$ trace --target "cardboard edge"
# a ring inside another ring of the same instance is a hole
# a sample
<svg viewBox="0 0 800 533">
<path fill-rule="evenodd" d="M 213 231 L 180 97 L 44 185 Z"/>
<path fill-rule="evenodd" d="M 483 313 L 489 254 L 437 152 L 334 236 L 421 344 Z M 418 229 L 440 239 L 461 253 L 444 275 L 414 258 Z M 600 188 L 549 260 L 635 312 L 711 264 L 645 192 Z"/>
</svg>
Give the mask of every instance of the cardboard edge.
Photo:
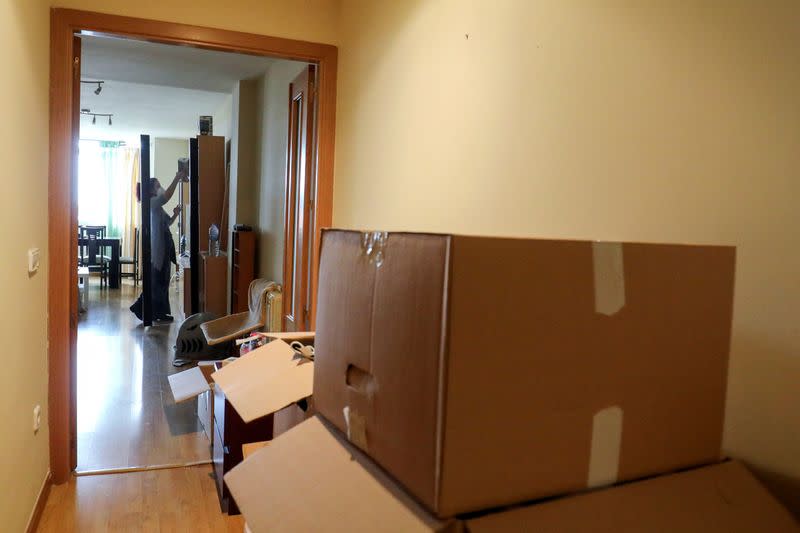
<svg viewBox="0 0 800 533">
<path fill-rule="evenodd" d="M 449 298 L 453 264 L 452 260 L 454 241 L 453 236 L 447 236 L 446 241 L 445 264 L 443 286 L 443 293 L 441 297 L 442 305 L 442 328 L 440 334 L 439 366 L 437 408 L 437 416 L 435 434 L 435 462 L 433 495 L 435 511 L 441 508 L 441 498 L 443 470 L 443 452 L 446 433 L 446 412 L 445 399 L 447 398 L 448 368 L 450 317 L 450 302 Z"/>
</svg>

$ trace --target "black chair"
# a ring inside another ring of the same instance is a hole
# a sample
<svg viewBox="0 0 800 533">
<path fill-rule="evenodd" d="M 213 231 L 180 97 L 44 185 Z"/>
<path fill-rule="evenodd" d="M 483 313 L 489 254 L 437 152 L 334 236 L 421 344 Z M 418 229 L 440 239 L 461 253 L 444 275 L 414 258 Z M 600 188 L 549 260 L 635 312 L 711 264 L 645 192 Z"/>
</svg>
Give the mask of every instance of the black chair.
<svg viewBox="0 0 800 533">
<path fill-rule="evenodd" d="M 88 267 L 90 272 L 101 272 L 101 287 L 108 284 L 110 257 L 104 254 L 105 247 L 99 241 L 105 237 L 106 226 L 82 226 L 80 229 L 80 237 L 88 241 L 85 247 L 85 255 L 82 254 L 81 260 L 82 266 Z"/>
<path fill-rule="evenodd" d="M 132 272 L 121 272 L 121 277 L 133 277 L 135 286 L 138 286 L 139 272 L 139 228 L 134 228 L 134 238 L 133 257 L 121 257 L 119 262 L 121 267 L 125 265 L 132 265 Z"/>
</svg>

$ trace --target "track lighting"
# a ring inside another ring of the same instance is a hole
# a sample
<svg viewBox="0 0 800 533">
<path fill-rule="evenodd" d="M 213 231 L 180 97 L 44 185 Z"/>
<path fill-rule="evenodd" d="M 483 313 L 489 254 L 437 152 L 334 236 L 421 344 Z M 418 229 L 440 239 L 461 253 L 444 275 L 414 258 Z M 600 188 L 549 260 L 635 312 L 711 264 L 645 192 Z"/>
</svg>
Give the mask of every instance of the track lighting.
<svg viewBox="0 0 800 533">
<path fill-rule="evenodd" d="M 98 116 L 103 117 L 108 117 L 108 125 L 111 126 L 112 124 L 112 120 L 113 114 L 109 113 L 95 113 L 91 112 L 91 110 L 87 108 L 80 109 L 80 114 L 83 115 L 92 117 L 92 125 L 96 125 L 96 119 Z"/>
<path fill-rule="evenodd" d="M 103 88 L 104 81 L 99 80 L 95 81 L 87 80 L 81 80 L 81 83 L 86 84 L 96 84 L 97 86 L 93 93 L 96 95 L 100 95 L 101 92 Z"/>
</svg>

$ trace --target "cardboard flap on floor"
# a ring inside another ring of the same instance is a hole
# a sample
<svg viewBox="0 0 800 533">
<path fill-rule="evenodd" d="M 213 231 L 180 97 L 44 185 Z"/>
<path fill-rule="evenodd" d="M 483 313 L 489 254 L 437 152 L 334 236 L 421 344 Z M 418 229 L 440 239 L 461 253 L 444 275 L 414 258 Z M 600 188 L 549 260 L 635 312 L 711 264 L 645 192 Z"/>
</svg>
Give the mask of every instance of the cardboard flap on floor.
<svg viewBox="0 0 800 533">
<path fill-rule="evenodd" d="M 398 488 L 380 469 L 315 415 L 273 440 L 268 446 L 252 454 L 225 476 L 225 481 L 253 533 L 266 532 L 329 531 L 333 529 L 352 532 L 419 532 L 446 531 L 454 522 L 436 520 Z"/>
<path fill-rule="evenodd" d="M 213 380 L 223 391 L 227 399 L 246 423 L 273 413 L 295 402 L 312 395 L 314 363 L 306 359 L 296 357 L 293 349 L 281 340 L 275 340 L 243 356 L 211 375 Z"/>
</svg>

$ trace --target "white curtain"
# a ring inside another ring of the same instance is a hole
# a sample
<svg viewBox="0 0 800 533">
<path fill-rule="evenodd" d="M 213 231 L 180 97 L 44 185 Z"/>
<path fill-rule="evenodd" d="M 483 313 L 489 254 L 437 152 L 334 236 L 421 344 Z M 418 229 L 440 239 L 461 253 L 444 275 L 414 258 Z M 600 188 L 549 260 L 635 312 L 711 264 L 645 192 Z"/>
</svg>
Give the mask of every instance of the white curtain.
<svg viewBox="0 0 800 533">
<path fill-rule="evenodd" d="M 122 241 L 122 254 L 128 256 L 133 255 L 133 234 L 139 218 L 136 207 L 135 184 L 139 178 L 139 149 L 121 146 L 116 142 L 80 140 L 79 147 L 78 203 L 80 225 L 106 225 L 106 234 L 110 237 L 120 237 Z"/>
</svg>

